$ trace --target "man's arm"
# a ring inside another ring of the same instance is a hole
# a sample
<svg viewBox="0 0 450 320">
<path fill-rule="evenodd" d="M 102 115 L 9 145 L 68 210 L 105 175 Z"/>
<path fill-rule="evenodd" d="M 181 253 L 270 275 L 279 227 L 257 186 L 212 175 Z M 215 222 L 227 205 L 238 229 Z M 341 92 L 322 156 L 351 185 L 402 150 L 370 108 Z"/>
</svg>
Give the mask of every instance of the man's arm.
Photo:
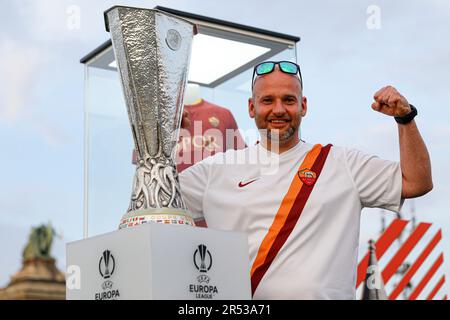
<svg viewBox="0 0 450 320">
<path fill-rule="evenodd" d="M 431 167 L 429 155 L 425 144 L 422 138 L 414 120 L 409 123 L 404 125 L 400 124 L 398 126 L 400 145 L 400 161 L 403 179 L 402 186 L 402 198 L 412 198 L 421 196 L 431 191 L 433 187 Z"/>
<path fill-rule="evenodd" d="M 400 151 L 400 162 L 402 174 L 402 198 L 412 198 L 421 196 L 431 191 L 433 187 L 430 158 L 427 149 L 414 120 L 406 124 L 398 124 Z M 398 117 L 402 117 L 411 112 L 411 108 L 407 100 L 394 87 L 388 86 L 379 90 L 374 96 L 375 101 L 372 105 L 372 109 L 391 116 Z"/>
<path fill-rule="evenodd" d="M 195 171 L 191 171 L 193 170 L 192 166 L 179 174 L 179 178 L 181 185 L 182 191 L 184 191 L 183 196 L 188 205 L 192 208 L 197 208 L 197 211 L 202 211 L 198 208 L 201 208 L 201 203 L 203 188 L 205 184 L 200 183 L 201 187 L 199 189 L 197 182 L 202 180 L 198 178 L 198 174 L 205 170 L 196 169 Z M 190 128 L 190 120 L 189 113 L 184 109 L 182 116 L 181 124 L 181 128 L 187 130 Z M 202 227 L 206 228 L 207 224 L 204 218 L 198 217 L 195 222 L 196 227 Z M 205 177 L 205 175 L 200 175 L 200 177 Z"/>
</svg>

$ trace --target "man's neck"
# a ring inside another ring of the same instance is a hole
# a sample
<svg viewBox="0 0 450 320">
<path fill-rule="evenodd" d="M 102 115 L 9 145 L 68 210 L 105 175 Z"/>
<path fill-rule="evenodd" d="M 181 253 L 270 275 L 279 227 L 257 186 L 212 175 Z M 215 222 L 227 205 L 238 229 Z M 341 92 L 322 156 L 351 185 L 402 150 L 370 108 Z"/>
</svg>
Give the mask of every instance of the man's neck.
<svg viewBox="0 0 450 320">
<path fill-rule="evenodd" d="M 272 143 L 273 142 L 269 139 L 262 139 L 260 143 L 261 143 L 261 146 L 270 151 L 274 153 L 281 154 L 295 147 L 299 142 L 300 144 L 300 139 L 298 138 L 284 143 L 280 142 Z"/>
</svg>

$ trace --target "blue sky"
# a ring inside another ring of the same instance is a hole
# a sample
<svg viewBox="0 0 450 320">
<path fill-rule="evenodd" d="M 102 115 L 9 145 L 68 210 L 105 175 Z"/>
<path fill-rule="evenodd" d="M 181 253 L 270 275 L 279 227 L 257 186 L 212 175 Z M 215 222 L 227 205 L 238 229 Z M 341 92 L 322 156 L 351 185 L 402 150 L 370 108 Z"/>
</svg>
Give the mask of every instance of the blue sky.
<svg viewBox="0 0 450 320">
<path fill-rule="evenodd" d="M 274 31 L 300 36 L 302 40 L 297 49 L 309 105 L 308 116 L 302 121 L 302 137 L 308 141 L 349 146 L 393 160 L 399 160 L 397 129 L 394 120 L 370 110 L 373 94 L 382 86 L 392 84 L 420 111 L 417 122 L 431 155 L 435 188 L 432 192 L 414 202 L 419 220 L 432 222 L 436 228 L 442 228 L 444 237 L 440 247 L 447 259 L 450 252 L 450 221 L 447 200 L 450 196 L 450 41 L 450 3 L 444 0 L 414 1 L 290 1 L 158 1 L 4 0 L 2 4 L 0 36 L 0 145 L 2 152 L 0 194 L 0 244 L 3 254 L 0 266 L 0 286 L 6 285 L 10 276 L 20 268 L 20 254 L 31 226 L 50 221 L 63 236 L 56 241 L 54 253 L 59 260 L 59 267 L 64 268 L 65 242 L 82 238 L 83 184 L 83 100 L 84 70 L 79 59 L 105 41 L 109 36 L 104 30 L 103 11 L 116 4 L 151 8 L 159 5 Z M 379 210 L 365 210 L 363 214 L 361 240 L 363 244 L 378 232 L 380 216 Z M 368 8 L 371 4 L 380 9 L 380 29 L 367 28 Z M 241 124 L 247 116 L 244 105 L 242 110 L 232 110 Z M 73 27 L 71 17 L 78 11 L 80 25 Z M 446 262 L 439 272 L 448 274 L 449 266 Z M 410 202 L 405 202 L 405 215 L 409 212 Z M 390 220 L 393 214 L 385 213 Z"/>
</svg>

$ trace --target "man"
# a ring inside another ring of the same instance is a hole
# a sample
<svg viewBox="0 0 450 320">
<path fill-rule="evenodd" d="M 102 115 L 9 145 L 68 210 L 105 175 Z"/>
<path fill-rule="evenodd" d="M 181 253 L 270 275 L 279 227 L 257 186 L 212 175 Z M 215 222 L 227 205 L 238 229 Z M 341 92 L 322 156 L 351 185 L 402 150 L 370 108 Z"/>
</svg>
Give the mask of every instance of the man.
<svg viewBox="0 0 450 320">
<path fill-rule="evenodd" d="M 363 207 L 377 207 L 398 212 L 404 199 L 420 196 L 432 190 L 431 167 L 427 150 L 413 119 L 417 112 L 395 88 L 388 86 L 375 93 L 372 108 L 376 111 L 395 117 L 398 124 L 400 144 L 400 163 L 387 161 L 346 148 L 316 145 L 303 142 L 299 136 L 300 123 L 307 111 L 307 99 L 302 94 L 302 82 L 299 66 L 289 62 L 265 62 L 255 67 L 252 98 L 248 102 L 249 112 L 259 130 L 266 131 L 258 145 L 241 150 L 232 150 L 207 158 L 180 174 L 182 192 L 189 208 L 197 220 L 205 219 L 210 228 L 247 232 L 249 241 L 252 291 L 254 299 L 355 299 L 355 289 L 360 222 L 360 212 Z M 266 171 L 265 161 L 251 161 L 257 157 L 276 159 L 277 167 L 276 173 Z M 278 149 L 276 153 L 268 151 Z"/>
</svg>

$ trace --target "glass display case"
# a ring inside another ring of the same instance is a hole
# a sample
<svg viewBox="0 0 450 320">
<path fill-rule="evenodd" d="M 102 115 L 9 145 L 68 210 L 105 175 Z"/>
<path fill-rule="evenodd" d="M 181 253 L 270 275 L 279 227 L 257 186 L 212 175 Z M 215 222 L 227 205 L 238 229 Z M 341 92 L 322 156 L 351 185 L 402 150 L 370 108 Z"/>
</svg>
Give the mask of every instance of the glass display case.
<svg viewBox="0 0 450 320">
<path fill-rule="evenodd" d="M 82 59 L 85 69 L 84 109 L 85 125 L 84 160 L 84 237 L 93 236 L 117 229 L 122 216 L 127 210 L 130 199 L 135 167 L 132 162 L 134 145 L 126 108 L 111 42 L 107 41 Z M 204 100 L 228 109 L 232 114 L 247 145 L 254 144 L 258 137 L 248 133 L 256 126 L 248 114 L 248 99 L 251 95 L 251 80 L 254 65 L 265 60 L 285 60 L 297 62 L 296 44 L 301 40 L 297 37 L 268 31 L 157 6 L 155 8 L 187 19 L 197 24 L 198 33 L 194 38 L 189 73 L 187 94 L 192 90 Z"/>
</svg>

